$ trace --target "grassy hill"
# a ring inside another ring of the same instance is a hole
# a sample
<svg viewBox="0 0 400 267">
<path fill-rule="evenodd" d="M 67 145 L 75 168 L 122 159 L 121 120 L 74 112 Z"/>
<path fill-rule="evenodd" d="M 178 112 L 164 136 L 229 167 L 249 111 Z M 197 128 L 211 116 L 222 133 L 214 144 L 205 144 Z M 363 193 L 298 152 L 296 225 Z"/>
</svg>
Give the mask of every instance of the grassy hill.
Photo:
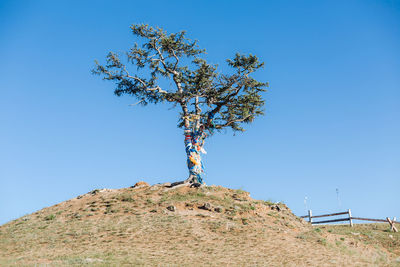
<svg viewBox="0 0 400 267">
<path fill-rule="evenodd" d="M 115 265 L 180 266 L 320 266 L 400 266 L 400 233 L 387 232 L 388 227 L 383 225 L 357 226 L 353 228 L 342 226 L 325 226 L 313 227 L 293 214 L 285 205 L 252 199 L 247 192 L 215 186 L 192 188 L 185 186 L 170 188 L 163 185 L 148 186 L 144 182 L 133 188 L 95 190 L 75 198 L 41 210 L 0 226 L 0 266 L 47 264 L 55 266 L 64 265 L 83 265 L 106 266 Z"/>
</svg>

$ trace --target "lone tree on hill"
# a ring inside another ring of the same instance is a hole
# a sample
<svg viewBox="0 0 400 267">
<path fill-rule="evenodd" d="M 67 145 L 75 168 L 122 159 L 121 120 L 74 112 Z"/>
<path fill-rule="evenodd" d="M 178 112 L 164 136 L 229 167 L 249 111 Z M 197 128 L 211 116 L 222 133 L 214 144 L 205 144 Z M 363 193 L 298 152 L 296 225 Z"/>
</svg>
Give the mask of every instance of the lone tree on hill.
<svg viewBox="0 0 400 267">
<path fill-rule="evenodd" d="M 244 131 L 243 124 L 252 122 L 255 117 L 263 114 L 262 108 L 265 102 L 261 94 L 269 84 L 260 82 L 249 76 L 263 66 L 256 56 L 236 54 L 233 58 L 226 61 L 233 71 L 228 74 L 218 73 L 216 65 L 209 64 L 201 56 L 205 55 L 205 50 L 199 48 L 196 41 L 186 38 L 184 31 L 168 34 L 163 29 L 151 27 L 147 25 L 131 25 L 132 33 L 142 41 L 140 45 L 136 43 L 126 54 L 126 62 L 136 67 L 135 71 L 131 71 L 121 60 L 117 54 L 110 52 L 106 58 L 106 64 L 102 65 L 97 62 L 92 72 L 102 76 L 104 80 L 110 80 L 116 83 L 115 95 L 120 96 L 126 94 L 131 95 L 138 99 L 138 104 L 145 105 L 153 103 L 169 102 L 181 109 L 178 126 L 184 129 L 184 140 L 187 157 L 187 163 L 189 171 L 189 177 L 186 182 L 202 184 L 203 166 L 200 153 L 206 153 L 203 148 L 205 139 L 216 132 L 229 127 L 234 131 Z M 174 88 L 167 88 L 161 85 L 166 84 L 165 80 L 171 80 Z"/>
</svg>

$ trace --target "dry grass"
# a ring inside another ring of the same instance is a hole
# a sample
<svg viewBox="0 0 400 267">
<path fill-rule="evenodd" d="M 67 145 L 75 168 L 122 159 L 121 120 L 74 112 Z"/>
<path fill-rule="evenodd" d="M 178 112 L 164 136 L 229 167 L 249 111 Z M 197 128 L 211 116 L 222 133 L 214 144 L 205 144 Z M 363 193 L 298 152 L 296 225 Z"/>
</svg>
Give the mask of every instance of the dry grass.
<svg viewBox="0 0 400 267">
<path fill-rule="evenodd" d="M 370 223 L 368 224 L 354 224 L 354 227 L 350 227 L 347 225 L 329 225 L 321 226 L 320 228 L 325 231 L 336 234 L 341 235 L 340 241 L 346 244 L 346 241 L 353 242 L 360 242 L 367 245 L 371 245 L 387 251 L 396 255 L 400 257 L 400 232 L 395 233 L 391 231 L 388 223 Z"/>
<path fill-rule="evenodd" d="M 42 210 L 0 226 L 0 266 L 16 265 L 20 266 L 36 264 L 114 266 L 124 265 L 169 266 L 340 266 L 348 265 L 357 266 L 393 266 L 399 257 L 399 236 L 379 228 L 373 230 L 367 239 L 367 234 L 354 235 L 350 232 L 363 232 L 357 228 L 351 230 L 326 226 L 314 228 L 292 214 L 285 205 L 251 199 L 247 192 L 214 186 L 196 189 L 185 187 L 170 189 L 160 186 L 129 188 L 114 190 L 98 190 L 79 197 Z M 391 234 L 394 240 L 388 248 L 385 235 Z M 166 207 L 174 205 L 176 211 L 169 211 Z"/>
</svg>

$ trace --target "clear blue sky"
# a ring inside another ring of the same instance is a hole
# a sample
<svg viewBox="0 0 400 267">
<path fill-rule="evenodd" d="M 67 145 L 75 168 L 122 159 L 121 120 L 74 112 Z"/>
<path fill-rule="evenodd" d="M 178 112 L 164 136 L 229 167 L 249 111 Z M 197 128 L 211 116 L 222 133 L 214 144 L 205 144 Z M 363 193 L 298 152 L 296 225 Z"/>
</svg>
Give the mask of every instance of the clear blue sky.
<svg viewBox="0 0 400 267">
<path fill-rule="evenodd" d="M 247 127 L 246 133 L 234 135 L 230 132 L 212 137 L 206 144 L 207 155 L 204 159 L 207 173 L 206 183 L 248 190 L 254 198 L 285 202 L 298 216 L 305 213 L 304 197 L 315 214 L 351 208 L 355 216 L 375 217 L 400 216 L 400 1 L 371 1 L 151 1 L 151 5 L 144 1 L 2 1 L 0 5 L 0 224 L 37 210 L 77 196 L 96 188 L 115 188 L 128 187 L 141 180 L 153 183 L 181 180 L 187 177 L 187 172 L 182 130 L 177 128 L 177 111 L 164 106 L 129 107 L 135 100 L 128 97 L 119 98 L 113 95 L 113 85 L 89 74 L 95 59 L 102 61 L 108 51 L 125 51 L 135 42 L 128 27 L 135 22 L 161 26 L 169 32 L 185 30 L 208 51 L 207 60 L 223 66 L 225 59 L 233 56 L 236 52 L 257 54 L 267 65 L 257 75 L 258 79 L 271 82 L 266 98 L 266 115 Z M 336 188 L 339 188 L 340 208 L 336 196 Z"/>
</svg>

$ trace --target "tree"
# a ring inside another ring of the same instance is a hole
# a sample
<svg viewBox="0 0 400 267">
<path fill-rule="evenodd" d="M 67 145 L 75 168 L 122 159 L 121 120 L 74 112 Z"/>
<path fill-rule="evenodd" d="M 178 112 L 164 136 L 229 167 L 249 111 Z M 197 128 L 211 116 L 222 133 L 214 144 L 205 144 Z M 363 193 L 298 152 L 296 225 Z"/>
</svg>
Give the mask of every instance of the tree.
<svg viewBox="0 0 400 267">
<path fill-rule="evenodd" d="M 106 56 L 106 64 L 102 65 L 96 61 L 96 65 L 92 72 L 103 77 L 103 79 L 115 82 L 116 86 L 114 93 L 118 96 L 126 94 L 135 97 L 140 105 L 154 104 L 168 102 L 181 109 L 178 126 L 184 129 L 185 143 L 189 173 L 189 178 L 185 181 L 193 183 L 203 183 L 202 177 L 203 167 L 200 153 L 205 153 L 203 148 L 205 139 L 211 135 L 226 128 L 230 128 L 234 131 L 244 131 L 243 124 L 252 122 L 255 117 L 263 114 L 264 101 L 261 94 L 269 84 L 260 82 L 251 77 L 251 74 L 263 66 L 256 56 L 236 54 L 233 58 L 226 61 L 232 69 L 232 73 L 226 74 L 219 73 L 216 65 L 209 64 L 202 57 L 205 53 L 205 49 L 200 49 L 196 41 L 188 39 L 184 31 L 168 34 L 161 28 L 155 28 L 148 25 L 131 25 L 131 29 L 133 34 L 141 40 L 140 44 L 136 43 L 126 54 L 126 62 L 137 67 L 133 72 L 122 62 L 119 55 L 111 52 Z M 166 84 L 165 80 L 172 82 L 174 88 L 167 88 L 161 84 Z"/>
</svg>

